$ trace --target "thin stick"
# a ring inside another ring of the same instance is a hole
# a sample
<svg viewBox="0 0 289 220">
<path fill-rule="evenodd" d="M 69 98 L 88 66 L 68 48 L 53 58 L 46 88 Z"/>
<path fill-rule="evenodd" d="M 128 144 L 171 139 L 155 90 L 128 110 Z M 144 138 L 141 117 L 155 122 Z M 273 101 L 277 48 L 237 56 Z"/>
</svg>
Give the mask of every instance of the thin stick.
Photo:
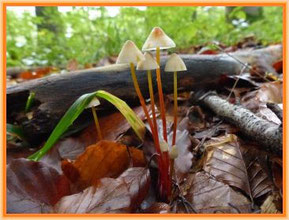
<svg viewBox="0 0 289 220">
<path fill-rule="evenodd" d="M 231 89 L 229 94 L 227 98 L 226 97 L 227 102 L 230 98 L 234 90 L 237 85 L 237 83 L 238 83 L 240 78 L 237 78 L 237 80 L 235 80 L 235 82 L 232 88 Z M 245 65 L 240 72 L 239 76 L 240 75 L 241 75 L 246 68 Z"/>
<path fill-rule="evenodd" d="M 175 145 L 176 139 L 177 122 L 178 107 L 177 98 L 177 72 L 174 72 L 174 120 L 173 135 L 172 146 Z"/>
<path fill-rule="evenodd" d="M 98 119 L 96 112 L 95 107 L 93 107 L 91 108 L 94 119 L 95 124 L 98 137 L 98 141 L 102 140 L 103 138 L 100 127 Z"/>
<path fill-rule="evenodd" d="M 156 69 L 157 80 L 157 84 L 159 96 L 160 106 L 160 110 L 163 126 L 163 136 L 165 141 L 167 142 L 167 134 L 166 123 L 165 108 L 163 94 L 162 86 L 161 77 L 160 67 Z M 159 66 L 160 64 L 160 49 L 158 46 L 156 49 L 156 60 L 158 64 Z"/>
<path fill-rule="evenodd" d="M 229 53 L 224 50 L 224 49 L 219 46 L 217 42 L 212 42 L 217 48 L 227 55 L 235 60 L 246 68 L 248 68 L 253 72 L 255 73 L 266 81 L 269 82 L 271 81 L 269 80 L 260 73 L 252 68 L 253 67 L 249 65 L 245 63 L 244 63 L 239 59 L 235 57 Z"/>
</svg>

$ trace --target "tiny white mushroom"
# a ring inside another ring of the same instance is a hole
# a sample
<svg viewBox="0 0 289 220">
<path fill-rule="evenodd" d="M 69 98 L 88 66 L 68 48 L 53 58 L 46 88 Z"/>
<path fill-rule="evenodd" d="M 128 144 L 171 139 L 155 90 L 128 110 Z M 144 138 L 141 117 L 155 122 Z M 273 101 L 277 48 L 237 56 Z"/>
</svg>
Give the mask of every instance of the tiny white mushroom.
<svg viewBox="0 0 289 220">
<path fill-rule="evenodd" d="M 175 53 L 171 54 L 167 61 L 165 68 L 165 72 L 173 72 L 186 71 L 187 69 L 185 64 L 181 58 L 180 56 Z"/>
<path fill-rule="evenodd" d="M 178 110 L 177 99 L 177 72 L 182 71 L 186 71 L 187 69 L 185 64 L 181 58 L 176 54 L 175 53 L 171 55 L 167 61 L 165 68 L 165 72 L 174 72 L 174 119 L 173 136 L 172 145 L 175 145 L 176 139 L 177 121 Z"/>
<path fill-rule="evenodd" d="M 152 132 L 154 131 L 153 124 L 150 118 L 150 116 L 147 109 L 146 104 L 140 89 L 139 86 L 136 75 L 135 70 L 135 64 L 136 64 L 141 61 L 145 60 L 145 57 L 132 41 L 129 40 L 125 42 L 119 55 L 116 62 L 117 64 L 128 63 L 130 64 L 130 68 L 131 74 L 135 89 L 144 112 L 150 126 Z"/>
<path fill-rule="evenodd" d="M 102 140 L 103 138 L 99 123 L 95 107 L 101 104 L 100 103 L 100 102 L 98 98 L 94 97 L 91 101 L 86 107 L 87 108 L 91 108 L 94 119 L 96 129 L 98 137 L 98 141 Z"/>
<path fill-rule="evenodd" d="M 129 40 L 127 41 L 126 41 L 121 50 L 117 59 L 116 64 L 121 64 L 130 63 L 128 64 L 132 63 L 135 65 L 137 65 L 138 62 L 145 59 L 144 55 L 142 53 L 137 47 L 134 43 L 133 41 Z"/>
<path fill-rule="evenodd" d="M 156 60 L 158 64 L 159 66 L 160 64 L 160 50 L 163 49 L 167 49 L 172 48 L 176 46 L 173 40 L 165 34 L 165 32 L 159 27 L 154 27 L 150 34 L 146 40 L 142 48 L 143 51 L 147 51 L 156 50 Z M 163 137 L 165 141 L 167 141 L 166 124 L 165 107 L 163 94 L 160 67 L 156 69 L 157 81 L 157 85 L 159 97 L 160 107 L 160 112 L 162 120 L 163 128 Z"/>
<path fill-rule="evenodd" d="M 93 107 L 95 107 L 101 104 L 100 103 L 100 102 L 98 98 L 94 97 L 91 101 L 86 107 L 86 109 Z"/>
<path fill-rule="evenodd" d="M 145 59 L 139 62 L 138 62 L 137 66 L 137 70 L 154 70 L 158 68 L 159 68 L 159 66 L 153 57 L 149 52 L 145 52 L 144 56 L 145 58 Z"/>
<path fill-rule="evenodd" d="M 160 27 L 154 27 L 150 34 L 146 40 L 142 48 L 143 51 L 146 51 L 157 50 L 157 48 L 161 49 L 167 49 L 176 47 L 176 46 L 173 40 L 168 36 L 165 33 Z"/>
</svg>

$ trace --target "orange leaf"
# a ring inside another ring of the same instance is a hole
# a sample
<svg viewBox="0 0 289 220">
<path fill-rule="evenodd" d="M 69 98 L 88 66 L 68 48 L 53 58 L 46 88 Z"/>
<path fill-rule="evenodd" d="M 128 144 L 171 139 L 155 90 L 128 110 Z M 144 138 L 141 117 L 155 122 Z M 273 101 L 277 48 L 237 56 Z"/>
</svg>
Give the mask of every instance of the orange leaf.
<svg viewBox="0 0 289 220">
<path fill-rule="evenodd" d="M 66 161 L 62 163 L 62 167 L 63 171 L 68 178 L 73 182 L 77 181 L 81 189 L 88 187 L 86 186 L 95 185 L 100 178 L 107 177 L 118 177 L 121 173 L 127 169 L 130 163 L 130 159 L 127 148 L 126 146 L 121 144 L 109 141 L 101 141 L 96 144 L 87 147 L 84 153 L 79 156 L 74 163 L 70 163 Z M 146 163 L 142 151 L 131 147 L 130 152 L 132 159 L 133 164 L 137 166 L 144 166 Z"/>
</svg>

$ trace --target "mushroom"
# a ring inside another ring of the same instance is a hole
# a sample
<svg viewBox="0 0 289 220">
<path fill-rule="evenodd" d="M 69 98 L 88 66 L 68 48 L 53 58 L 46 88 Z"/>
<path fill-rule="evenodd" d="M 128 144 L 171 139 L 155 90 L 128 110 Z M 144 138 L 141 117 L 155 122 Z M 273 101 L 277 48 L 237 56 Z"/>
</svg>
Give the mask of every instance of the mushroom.
<svg viewBox="0 0 289 220">
<path fill-rule="evenodd" d="M 144 54 L 145 60 L 140 61 L 137 66 L 137 70 L 146 70 L 147 72 L 148 84 L 150 97 L 152 109 L 153 121 L 154 131 L 151 131 L 155 133 L 154 135 L 156 136 L 157 142 L 159 142 L 158 139 L 158 134 L 156 118 L 155 107 L 154 93 L 152 83 L 152 75 L 151 70 L 154 70 L 158 68 L 159 66 L 152 56 L 149 52 L 147 52 Z M 159 148 L 159 143 L 157 143 L 157 149 L 158 153 L 160 153 Z"/>
<path fill-rule="evenodd" d="M 158 64 L 159 65 L 160 65 L 160 50 L 163 49 L 167 49 L 172 48 L 176 46 L 172 39 L 168 37 L 160 27 L 155 27 L 150 34 L 146 40 L 142 48 L 143 51 L 149 51 L 156 50 L 156 60 Z M 160 67 L 158 67 L 156 70 L 158 91 L 160 103 L 160 110 L 163 126 L 163 136 L 165 141 L 167 141 L 167 134 L 165 112 L 165 108 L 163 95 L 161 78 Z"/>
<path fill-rule="evenodd" d="M 185 64 L 181 58 L 176 54 L 175 53 L 171 55 L 167 61 L 165 68 L 165 72 L 174 72 L 174 124 L 173 133 L 172 146 L 175 145 L 176 139 L 177 121 L 177 113 L 178 109 L 177 98 L 177 72 L 182 71 L 186 71 L 187 69 Z"/>
<path fill-rule="evenodd" d="M 135 65 L 139 62 L 145 60 L 145 56 L 142 53 L 137 47 L 131 40 L 127 40 L 129 41 L 126 41 L 121 50 L 117 59 L 116 64 L 129 64 L 130 66 L 131 73 L 134 86 L 142 107 L 147 119 L 151 129 L 152 133 L 154 134 L 154 132 L 153 124 L 149 115 L 148 111 L 146 107 L 145 101 L 141 92 L 137 79 L 135 71 Z M 155 142 L 155 135 L 154 135 L 153 136 Z"/>
<path fill-rule="evenodd" d="M 88 104 L 86 108 L 91 108 L 94 119 L 95 124 L 98 137 L 98 141 L 102 140 L 103 138 L 100 127 L 96 111 L 95 107 L 99 105 L 100 105 L 100 101 L 95 96 L 89 104 Z"/>
</svg>

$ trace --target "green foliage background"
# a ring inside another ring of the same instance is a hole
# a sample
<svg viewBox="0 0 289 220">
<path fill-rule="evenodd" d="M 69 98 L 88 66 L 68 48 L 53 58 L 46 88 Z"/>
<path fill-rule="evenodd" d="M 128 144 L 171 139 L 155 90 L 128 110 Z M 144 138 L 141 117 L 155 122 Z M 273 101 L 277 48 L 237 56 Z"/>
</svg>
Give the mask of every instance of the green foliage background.
<svg viewBox="0 0 289 220">
<path fill-rule="evenodd" d="M 107 9 L 109 7 L 80 7 L 66 13 L 61 13 L 60 16 L 52 16 L 51 21 L 45 21 L 61 25 L 61 31 L 56 34 L 44 29 L 37 32 L 37 25 L 44 21 L 40 18 L 27 13 L 19 15 L 12 11 L 7 10 L 7 66 L 48 65 L 61 66 L 65 65 L 68 61 L 75 58 L 80 64 L 93 63 L 104 57 L 112 55 L 117 55 L 120 50 L 123 43 L 129 39 L 133 40 L 140 48 L 153 27 L 160 26 L 176 43 L 178 48 L 186 48 L 195 45 L 203 45 L 214 40 L 219 41 L 227 45 L 232 45 L 248 35 L 254 34 L 259 41 L 265 45 L 282 41 L 282 7 L 264 7 L 263 17 L 248 25 L 243 25 L 247 15 L 238 8 L 232 12 L 237 19 L 238 25 L 226 21 L 225 12 L 225 7 L 147 7 L 145 11 L 132 7 L 122 7 L 117 15 L 113 17 L 109 16 Z M 92 14 L 98 15 L 91 18 Z"/>
</svg>

